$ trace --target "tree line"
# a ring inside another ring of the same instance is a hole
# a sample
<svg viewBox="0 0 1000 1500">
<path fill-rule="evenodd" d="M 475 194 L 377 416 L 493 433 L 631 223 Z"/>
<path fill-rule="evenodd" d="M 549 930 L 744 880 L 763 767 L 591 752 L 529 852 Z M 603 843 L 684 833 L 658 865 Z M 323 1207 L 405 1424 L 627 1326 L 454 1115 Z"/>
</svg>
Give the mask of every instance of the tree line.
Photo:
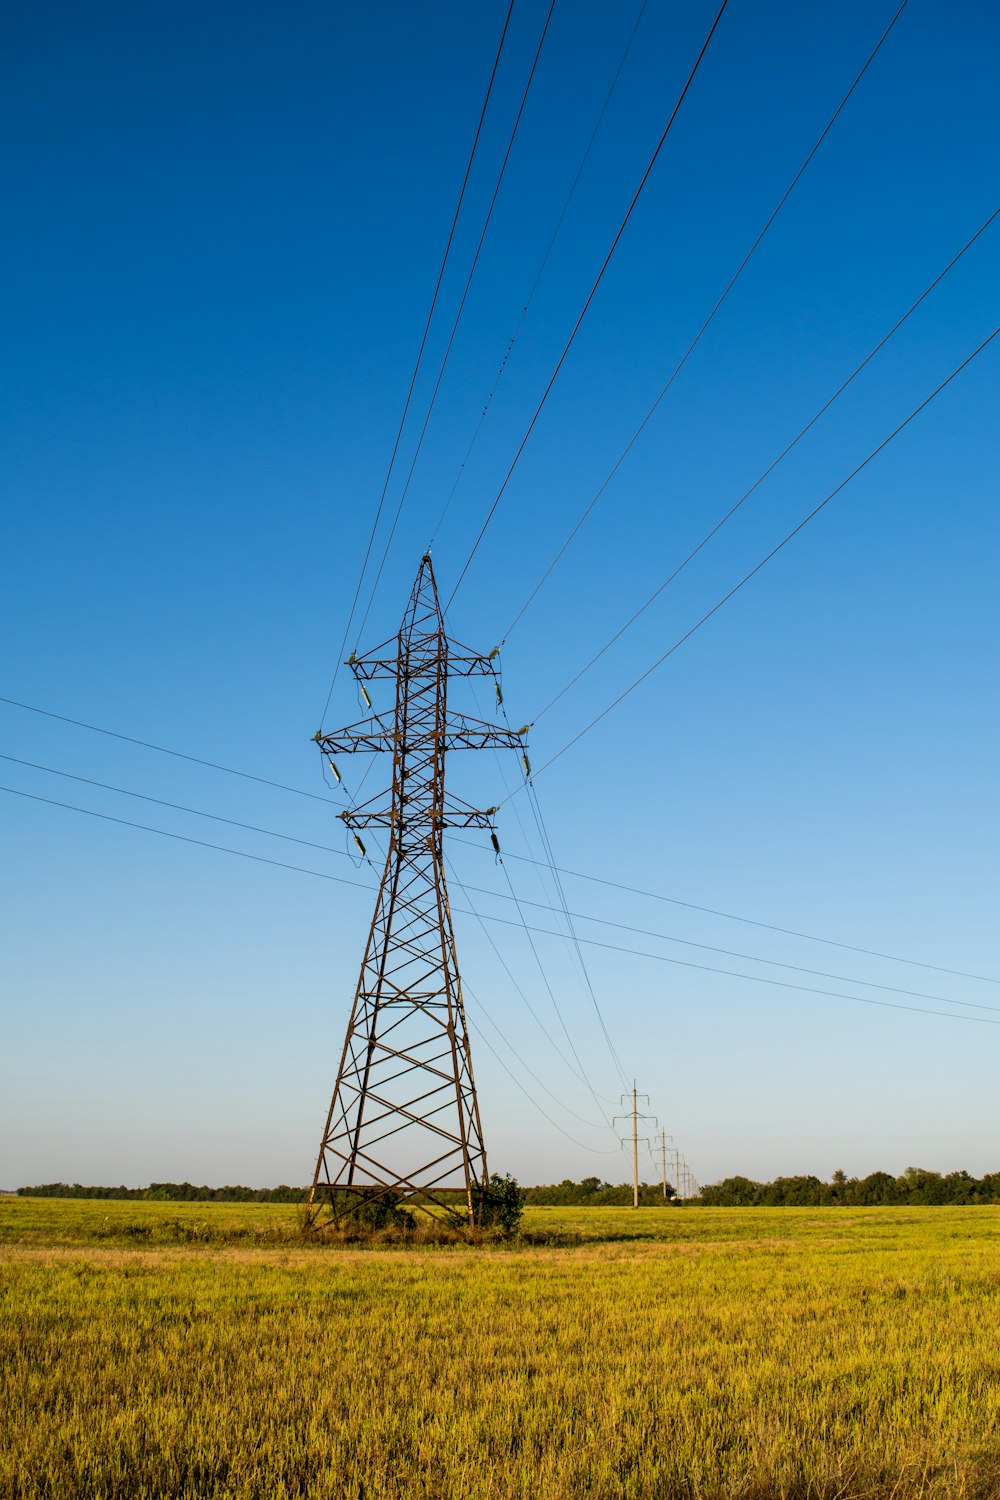
<svg viewBox="0 0 1000 1500">
<path fill-rule="evenodd" d="M 188 1182 L 179 1183 L 152 1183 L 146 1188 L 87 1186 L 62 1182 L 17 1188 L 18 1196 L 54 1198 L 167 1201 L 190 1202 L 244 1202 L 299 1203 L 307 1193 L 307 1188 L 282 1185 L 272 1188 L 252 1188 L 238 1185 L 221 1187 L 195 1186 Z"/>
<path fill-rule="evenodd" d="M 95 1186 L 58 1182 L 17 1188 L 18 1195 L 28 1197 L 195 1202 L 248 1202 L 300 1203 L 308 1192 L 308 1188 L 283 1185 L 273 1188 L 253 1188 L 235 1185 L 214 1188 L 188 1183 L 152 1183 L 146 1188 Z M 595 1177 L 587 1177 L 578 1184 L 566 1179 L 561 1184 L 520 1189 L 526 1203 L 549 1205 L 623 1206 L 632 1204 L 632 1184 L 613 1185 Z M 646 1205 L 663 1202 L 662 1186 L 643 1183 L 640 1188 L 640 1203 Z M 436 1196 L 457 1203 L 464 1199 L 464 1191 L 441 1189 Z M 668 1195 L 673 1198 L 674 1190 L 668 1184 Z"/>
<path fill-rule="evenodd" d="M 710 1207 L 825 1207 L 963 1205 L 1000 1203 L 1000 1171 L 977 1178 L 963 1170 L 944 1174 L 911 1166 L 899 1177 L 879 1170 L 861 1178 L 847 1176 L 842 1170 L 835 1171 L 828 1182 L 812 1175 L 785 1176 L 764 1183 L 736 1175 L 702 1188 L 698 1196 L 686 1201 Z M 29 1197 L 140 1200 L 191 1202 L 300 1203 L 307 1194 L 307 1188 L 284 1185 L 268 1189 L 237 1186 L 209 1187 L 182 1183 L 152 1183 L 146 1188 L 113 1187 L 58 1183 L 17 1188 L 18 1195 Z M 631 1206 L 633 1199 L 632 1183 L 613 1184 L 593 1175 L 578 1182 L 566 1179 L 559 1183 L 519 1189 L 527 1206 Z M 662 1184 L 640 1183 L 639 1206 L 665 1206 Z M 675 1187 L 667 1182 L 667 1203 L 676 1203 Z M 465 1195 L 456 1192 L 456 1202 Z"/>
<path fill-rule="evenodd" d="M 633 1204 L 633 1184 L 611 1184 L 595 1176 L 583 1178 L 579 1183 L 566 1178 L 558 1184 L 533 1186 L 523 1189 L 525 1204 L 545 1206 L 629 1206 Z M 664 1204 L 662 1184 L 653 1185 L 643 1182 L 639 1188 L 640 1206 L 655 1206 Z M 675 1190 L 668 1181 L 667 1188 L 668 1201 L 675 1197 Z"/>
<path fill-rule="evenodd" d="M 991 1204 L 1000 1201 L 1000 1172 L 989 1173 L 979 1180 L 964 1170 L 942 1173 L 910 1166 L 900 1177 L 879 1170 L 861 1178 L 849 1177 L 841 1170 L 835 1171 L 829 1183 L 811 1175 L 779 1177 L 769 1182 L 758 1182 L 742 1176 L 734 1176 L 703 1188 L 697 1201 L 706 1206 L 730 1207 L 833 1206 L 902 1206 Z"/>
</svg>

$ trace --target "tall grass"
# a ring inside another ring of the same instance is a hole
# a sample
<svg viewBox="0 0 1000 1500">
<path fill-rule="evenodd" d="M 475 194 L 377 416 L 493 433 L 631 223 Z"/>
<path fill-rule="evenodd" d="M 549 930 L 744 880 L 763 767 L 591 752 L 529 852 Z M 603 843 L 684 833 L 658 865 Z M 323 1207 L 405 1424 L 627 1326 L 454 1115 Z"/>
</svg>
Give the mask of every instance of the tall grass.
<svg viewBox="0 0 1000 1500">
<path fill-rule="evenodd" d="M 1000 1496 L 1000 1212 L 985 1208 L 838 1212 L 802 1210 L 533 1210 L 526 1215 L 528 1234 L 593 1237 L 565 1248 L 356 1250 L 300 1245 L 294 1210 L 258 1205 L 127 1204 L 116 1220 L 106 1205 L 25 1200 L 0 1204 L 0 1493 L 15 1500 L 120 1500 L 163 1496 L 339 1500 L 458 1497 L 470 1500 L 669 1500 L 969 1497 Z"/>
</svg>

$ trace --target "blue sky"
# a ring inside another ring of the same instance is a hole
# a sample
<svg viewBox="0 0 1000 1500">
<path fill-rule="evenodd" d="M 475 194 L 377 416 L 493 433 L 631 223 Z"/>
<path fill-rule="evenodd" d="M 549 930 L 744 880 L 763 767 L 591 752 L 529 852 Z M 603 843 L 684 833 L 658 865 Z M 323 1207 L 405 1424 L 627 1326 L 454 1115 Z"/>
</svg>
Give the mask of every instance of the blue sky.
<svg viewBox="0 0 1000 1500">
<path fill-rule="evenodd" d="M 3 695 L 324 795 L 313 747 L 506 7 L 270 6 L 35 6 L 13 18 L 3 59 L 4 167 Z M 729 913 L 987 977 L 979 981 L 875 959 L 567 877 L 570 908 L 681 941 L 578 922 L 579 936 L 658 953 L 658 960 L 581 943 L 589 978 L 622 1060 L 703 1182 L 724 1174 L 998 1165 L 993 1128 L 1000 995 L 996 898 L 997 340 L 768 566 L 638 690 L 537 779 L 537 795 L 559 865 Z M 911 1 L 678 380 L 529 611 L 508 627 L 677 363 L 891 18 L 896 5 L 731 2 L 448 617 L 458 639 L 501 653 L 511 722 L 531 721 L 746 489 L 997 207 L 996 12 L 984 3 Z M 338 849 L 310 850 L 4 762 L 3 785 L 362 883 L 338 885 L 4 794 L 2 1186 L 41 1180 L 298 1182 L 310 1175 L 373 901 L 330 807 L 0 704 L 2 753 Z M 714 15 L 714 7 L 649 4 L 534 296 L 535 278 L 640 8 L 557 2 L 479 264 L 361 646 L 390 636 L 502 364 L 507 363 L 432 550 L 443 593 L 450 594 Z M 997 325 L 998 224 L 993 225 L 750 501 L 628 633 L 534 728 L 530 758 L 539 767 L 655 660 L 912 411 Z M 541 961 L 600 1104 L 541 1032 L 456 884 L 452 889 L 491 1164 L 527 1180 L 628 1171 L 607 1123 L 621 1089 L 571 944 L 539 935 Z M 547 7 L 517 1 L 387 505 L 398 501 Z M 496 922 L 490 934 L 551 1035 L 561 1027 L 524 932 Z M 486 806 L 517 783 L 517 765 L 454 757 L 455 789 Z M 504 849 L 539 857 L 538 835 L 523 792 L 499 818 Z M 455 881 L 506 892 L 490 851 L 454 844 Z M 518 895 L 552 906 L 547 874 L 511 858 L 506 866 Z M 813 995 L 662 961 L 671 957 L 854 995 Z M 326 717 L 331 727 L 359 716 L 345 673 Z M 954 1020 L 863 1003 L 859 996 L 953 1014 Z M 475 893 L 482 913 L 510 918 L 510 902 Z M 756 958 L 838 974 L 836 982 L 763 965 Z"/>
</svg>

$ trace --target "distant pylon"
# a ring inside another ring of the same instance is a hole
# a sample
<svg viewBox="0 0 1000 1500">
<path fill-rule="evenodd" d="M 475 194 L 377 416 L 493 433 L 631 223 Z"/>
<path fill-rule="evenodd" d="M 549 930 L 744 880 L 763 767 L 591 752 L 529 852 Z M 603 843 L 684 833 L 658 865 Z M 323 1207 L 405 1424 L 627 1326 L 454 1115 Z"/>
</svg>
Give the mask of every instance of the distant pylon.
<svg viewBox="0 0 1000 1500">
<path fill-rule="evenodd" d="M 451 748 L 524 747 L 521 734 L 455 713 L 446 704 L 449 677 L 496 676 L 494 659 L 457 645 L 447 637 L 429 553 L 423 557 L 398 636 L 369 655 L 347 660 L 370 708 L 367 681 L 395 678 L 395 714 L 372 716 L 335 734 L 317 733 L 315 739 L 325 757 L 354 752 L 393 752 L 391 807 L 377 807 L 385 793 L 341 815 L 364 853 L 358 830 L 379 826 L 388 830 L 388 852 L 310 1194 L 313 1215 L 350 1213 L 359 1202 L 395 1193 L 401 1198 L 441 1204 L 440 1189 L 461 1188 L 470 1225 L 477 1217 L 477 1190 L 487 1182 L 487 1165 L 443 863 L 442 836 L 445 827 L 492 829 L 493 808 L 482 812 L 445 795 L 445 756 Z"/>
</svg>

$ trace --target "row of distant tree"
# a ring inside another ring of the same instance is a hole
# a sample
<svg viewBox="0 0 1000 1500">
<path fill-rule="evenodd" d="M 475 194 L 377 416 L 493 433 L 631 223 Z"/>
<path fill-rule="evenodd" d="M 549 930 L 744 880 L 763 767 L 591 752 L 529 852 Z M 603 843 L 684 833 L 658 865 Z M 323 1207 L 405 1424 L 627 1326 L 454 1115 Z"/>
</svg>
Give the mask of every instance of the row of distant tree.
<svg viewBox="0 0 1000 1500">
<path fill-rule="evenodd" d="M 183 1183 L 152 1183 L 146 1188 L 87 1186 L 79 1184 L 54 1183 L 17 1188 L 18 1195 L 28 1197 L 195 1202 L 252 1202 L 299 1203 L 308 1191 L 302 1187 L 279 1186 L 274 1188 L 252 1188 L 241 1186 L 227 1186 L 214 1188 Z"/>
<path fill-rule="evenodd" d="M 965 1205 L 1000 1202 L 1000 1171 L 977 1179 L 964 1170 L 944 1174 L 911 1166 L 899 1177 L 878 1170 L 862 1178 L 848 1177 L 842 1170 L 835 1171 L 829 1183 L 810 1175 L 777 1178 L 769 1182 L 759 1182 L 740 1176 L 734 1176 L 702 1189 L 698 1201 L 707 1206 L 733 1207 L 927 1205 Z"/>
<path fill-rule="evenodd" d="M 688 1200 L 706 1206 L 731 1207 L 929 1205 L 1000 1203 L 1000 1171 L 977 1179 L 964 1170 L 945 1174 L 911 1166 L 899 1177 L 879 1170 L 861 1178 L 849 1177 L 841 1170 L 835 1171 L 829 1182 L 812 1175 L 780 1177 L 766 1183 L 735 1175 L 701 1189 L 696 1198 Z M 632 1184 L 613 1185 L 593 1176 L 575 1182 L 566 1178 L 562 1183 L 525 1189 L 525 1203 L 540 1205 L 623 1205 L 633 1203 Z M 640 1204 L 653 1206 L 664 1202 L 661 1184 L 640 1184 Z M 667 1198 L 675 1201 L 675 1189 L 668 1181 Z"/>
<path fill-rule="evenodd" d="M 273 1188 L 256 1189 L 243 1186 L 227 1186 L 215 1188 L 184 1183 L 151 1183 L 148 1188 L 86 1186 L 79 1184 L 53 1183 L 17 1188 L 19 1196 L 53 1198 L 211 1202 L 256 1202 L 299 1203 L 307 1193 L 307 1188 L 283 1185 Z M 592 1176 L 577 1184 L 568 1180 L 558 1185 L 523 1189 L 525 1201 L 537 1204 L 584 1204 L 609 1206 L 632 1204 L 632 1184 L 612 1185 Z M 663 1202 L 662 1187 L 641 1184 L 640 1201 L 646 1203 Z M 463 1193 L 441 1190 L 441 1198 L 464 1197 Z"/>
<path fill-rule="evenodd" d="M 702 1189 L 693 1201 L 706 1206 L 729 1207 L 928 1205 L 1000 1203 L 1000 1171 L 978 1179 L 963 1170 L 944 1174 L 912 1166 L 900 1177 L 876 1171 L 863 1178 L 849 1177 L 842 1171 L 835 1171 L 829 1183 L 810 1175 L 780 1177 L 766 1183 L 735 1175 Z M 305 1195 L 304 1187 L 251 1188 L 242 1186 L 207 1187 L 183 1183 L 151 1183 L 148 1188 L 109 1187 L 54 1183 L 16 1189 L 20 1196 L 41 1197 L 206 1202 L 250 1202 L 299 1203 Z M 597 1177 L 587 1177 L 578 1182 L 566 1179 L 562 1183 L 523 1188 L 525 1204 L 559 1206 L 628 1206 L 634 1201 L 632 1184 L 611 1184 Z M 661 1184 L 640 1184 L 640 1205 L 655 1206 L 665 1203 Z M 674 1186 L 667 1183 L 667 1198 L 675 1200 Z"/>
<path fill-rule="evenodd" d="M 528 1187 L 523 1190 L 525 1204 L 548 1206 L 624 1206 L 633 1204 L 633 1184 L 611 1184 L 594 1175 L 577 1182 L 567 1179 L 558 1184 Z M 641 1183 L 639 1191 L 640 1206 L 663 1205 L 664 1199 L 662 1184 Z M 674 1188 L 668 1182 L 667 1199 L 675 1198 Z"/>
</svg>

